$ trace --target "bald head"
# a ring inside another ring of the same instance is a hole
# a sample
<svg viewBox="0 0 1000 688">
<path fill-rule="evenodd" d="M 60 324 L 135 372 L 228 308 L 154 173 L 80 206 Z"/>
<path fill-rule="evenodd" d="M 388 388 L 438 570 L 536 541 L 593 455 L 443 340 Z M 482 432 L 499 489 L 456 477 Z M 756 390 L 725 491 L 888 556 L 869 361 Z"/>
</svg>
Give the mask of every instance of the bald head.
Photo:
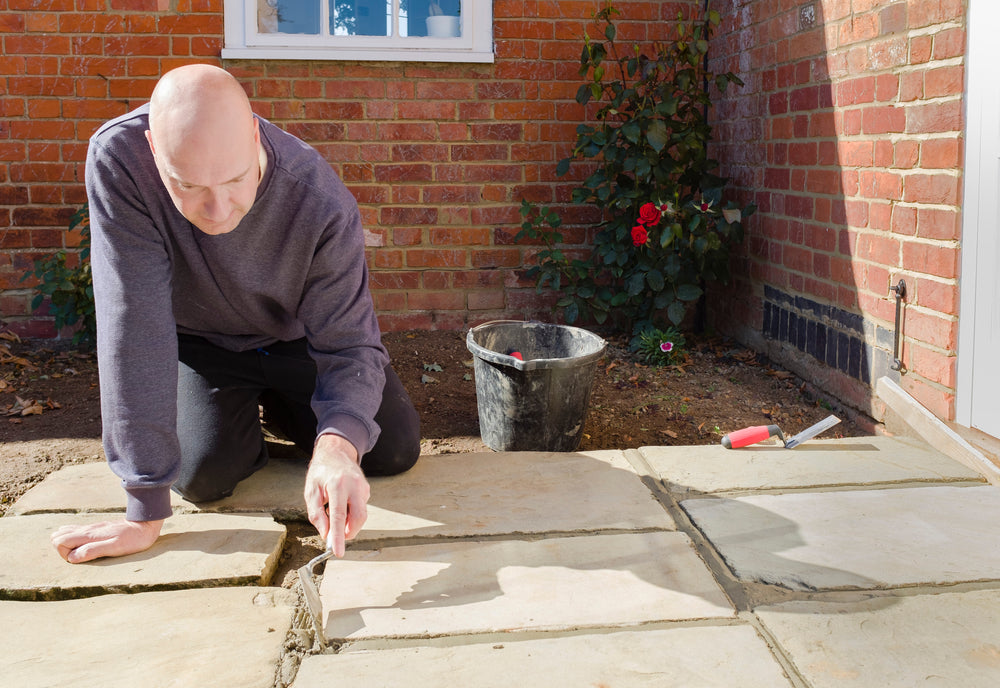
<svg viewBox="0 0 1000 688">
<path fill-rule="evenodd" d="M 157 83 L 150 101 L 150 129 L 155 145 L 164 152 L 172 151 L 177 147 L 216 140 L 221 133 L 226 138 L 252 134 L 253 114 L 246 93 L 234 77 L 218 67 L 200 64 L 181 67 L 170 71 Z"/>
<path fill-rule="evenodd" d="M 208 65 L 188 65 L 168 72 L 156 85 L 150 103 L 148 139 L 162 179 L 176 206 L 188 220 L 207 233 L 218 234 L 232 231 L 252 205 L 261 172 L 263 159 L 257 124 L 245 92 L 234 77 L 222 69 Z"/>
</svg>

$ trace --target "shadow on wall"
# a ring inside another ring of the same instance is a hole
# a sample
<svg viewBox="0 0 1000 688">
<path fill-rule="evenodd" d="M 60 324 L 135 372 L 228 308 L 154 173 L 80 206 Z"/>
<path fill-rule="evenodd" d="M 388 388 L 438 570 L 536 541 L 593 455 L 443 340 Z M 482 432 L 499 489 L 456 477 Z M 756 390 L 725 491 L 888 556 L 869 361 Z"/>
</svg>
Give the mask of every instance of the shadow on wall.
<svg viewBox="0 0 1000 688">
<path fill-rule="evenodd" d="M 906 36 L 893 37 L 906 28 L 906 3 L 897 3 L 867 16 L 880 41 L 871 41 L 849 32 L 854 22 L 825 22 L 821 3 L 807 3 L 783 12 L 777 2 L 734 2 L 739 11 L 731 12 L 714 48 L 715 69 L 731 69 L 748 85 L 717 103 L 716 119 L 717 158 L 723 161 L 722 171 L 760 210 L 751 221 L 743 253 L 734 257 L 734 288 L 714 295 L 715 327 L 761 350 L 847 404 L 875 415 L 872 385 L 880 376 L 900 377 L 893 367 L 895 299 L 889 290 L 900 262 L 900 240 L 891 234 L 895 224 L 906 220 L 895 204 L 903 199 L 903 178 L 894 170 L 915 164 L 915 142 L 891 135 L 906 131 L 906 111 L 893 106 L 899 97 L 899 78 L 891 69 L 907 60 Z"/>
</svg>

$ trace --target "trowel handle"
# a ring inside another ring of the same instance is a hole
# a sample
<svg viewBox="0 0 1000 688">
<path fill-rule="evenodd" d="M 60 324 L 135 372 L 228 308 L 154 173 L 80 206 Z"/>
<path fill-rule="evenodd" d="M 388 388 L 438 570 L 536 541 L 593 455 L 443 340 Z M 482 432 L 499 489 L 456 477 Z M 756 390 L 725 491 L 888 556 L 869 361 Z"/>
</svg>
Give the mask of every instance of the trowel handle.
<svg viewBox="0 0 1000 688">
<path fill-rule="evenodd" d="M 723 437 L 721 441 L 722 445 L 728 449 L 738 448 L 748 446 L 762 441 L 776 435 L 781 437 L 782 433 L 778 425 L 763 425 L 745 428 L 728 434 Z"/>
</svg>

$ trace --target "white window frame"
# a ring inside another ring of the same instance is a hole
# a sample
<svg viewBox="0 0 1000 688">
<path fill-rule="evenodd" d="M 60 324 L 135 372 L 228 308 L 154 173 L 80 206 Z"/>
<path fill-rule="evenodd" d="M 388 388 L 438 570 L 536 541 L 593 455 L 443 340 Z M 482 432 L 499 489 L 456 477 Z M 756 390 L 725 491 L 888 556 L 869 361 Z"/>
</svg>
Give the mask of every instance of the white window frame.
<svg viewBox="0 0 1000 688">
<path fill-rule="evenodd" d="M 492 0 L 462 0 L 461 23 L 461 35 L 457 38 L 357 36 L 319 36 L 295 34 L 264 34 L 257 31 L 257 0 L 224 0 L 224 19 L 225 45 L 221 55 L 223 59 L 248 59 L 386 61 L 455 62 L 492 63 L 494 59 L 492 31 Z M 321 0 L 321 5 L 326 5 L 329 0 Z"/>
</svg>

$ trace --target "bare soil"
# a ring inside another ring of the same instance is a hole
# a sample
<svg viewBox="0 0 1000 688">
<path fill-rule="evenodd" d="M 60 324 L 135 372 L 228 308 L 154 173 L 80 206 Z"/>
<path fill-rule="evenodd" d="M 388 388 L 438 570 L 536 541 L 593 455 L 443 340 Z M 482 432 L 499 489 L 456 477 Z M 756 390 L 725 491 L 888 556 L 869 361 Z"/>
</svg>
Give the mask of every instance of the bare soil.
<svg viewBox="0 0 1000 688">
<path fill-rule="evenodd" d="M 843 410 L 794 375 L 775 366 L 764 357 L 730 340 L 690 336 L 681 363 L 668 367 L 648 366 L 627 350 L 624 340 L 611 339 L 597 370 L 581 450 L 622 449 L 654 445 L 693 445 L 718 443 L 723 434 L 750 425 L 777 424 L 789 436 L 836 412 L 844 421 L 823 437 L 870 435 L 874 422 Z M 0 515 L 34 484 L 65 465 L 105 459 L 100 444 L 101 422 L 96 358 L 93 354 L 53 348 L 51 343 L 21 342 L 11 335 L 0 334 Z M 384 339 L 395 368 L 421 416 L 423 454 L 439 454 L 489 450 L 480 439 L 471 353 L 466 348 L 464 331 L 415 331 L 385 334 Z M 309 523 L 289 524 L 289 536 L 277 582 L 289 588 L 294 582 L 296 569 L 323 547 Z"/>
</svg>

